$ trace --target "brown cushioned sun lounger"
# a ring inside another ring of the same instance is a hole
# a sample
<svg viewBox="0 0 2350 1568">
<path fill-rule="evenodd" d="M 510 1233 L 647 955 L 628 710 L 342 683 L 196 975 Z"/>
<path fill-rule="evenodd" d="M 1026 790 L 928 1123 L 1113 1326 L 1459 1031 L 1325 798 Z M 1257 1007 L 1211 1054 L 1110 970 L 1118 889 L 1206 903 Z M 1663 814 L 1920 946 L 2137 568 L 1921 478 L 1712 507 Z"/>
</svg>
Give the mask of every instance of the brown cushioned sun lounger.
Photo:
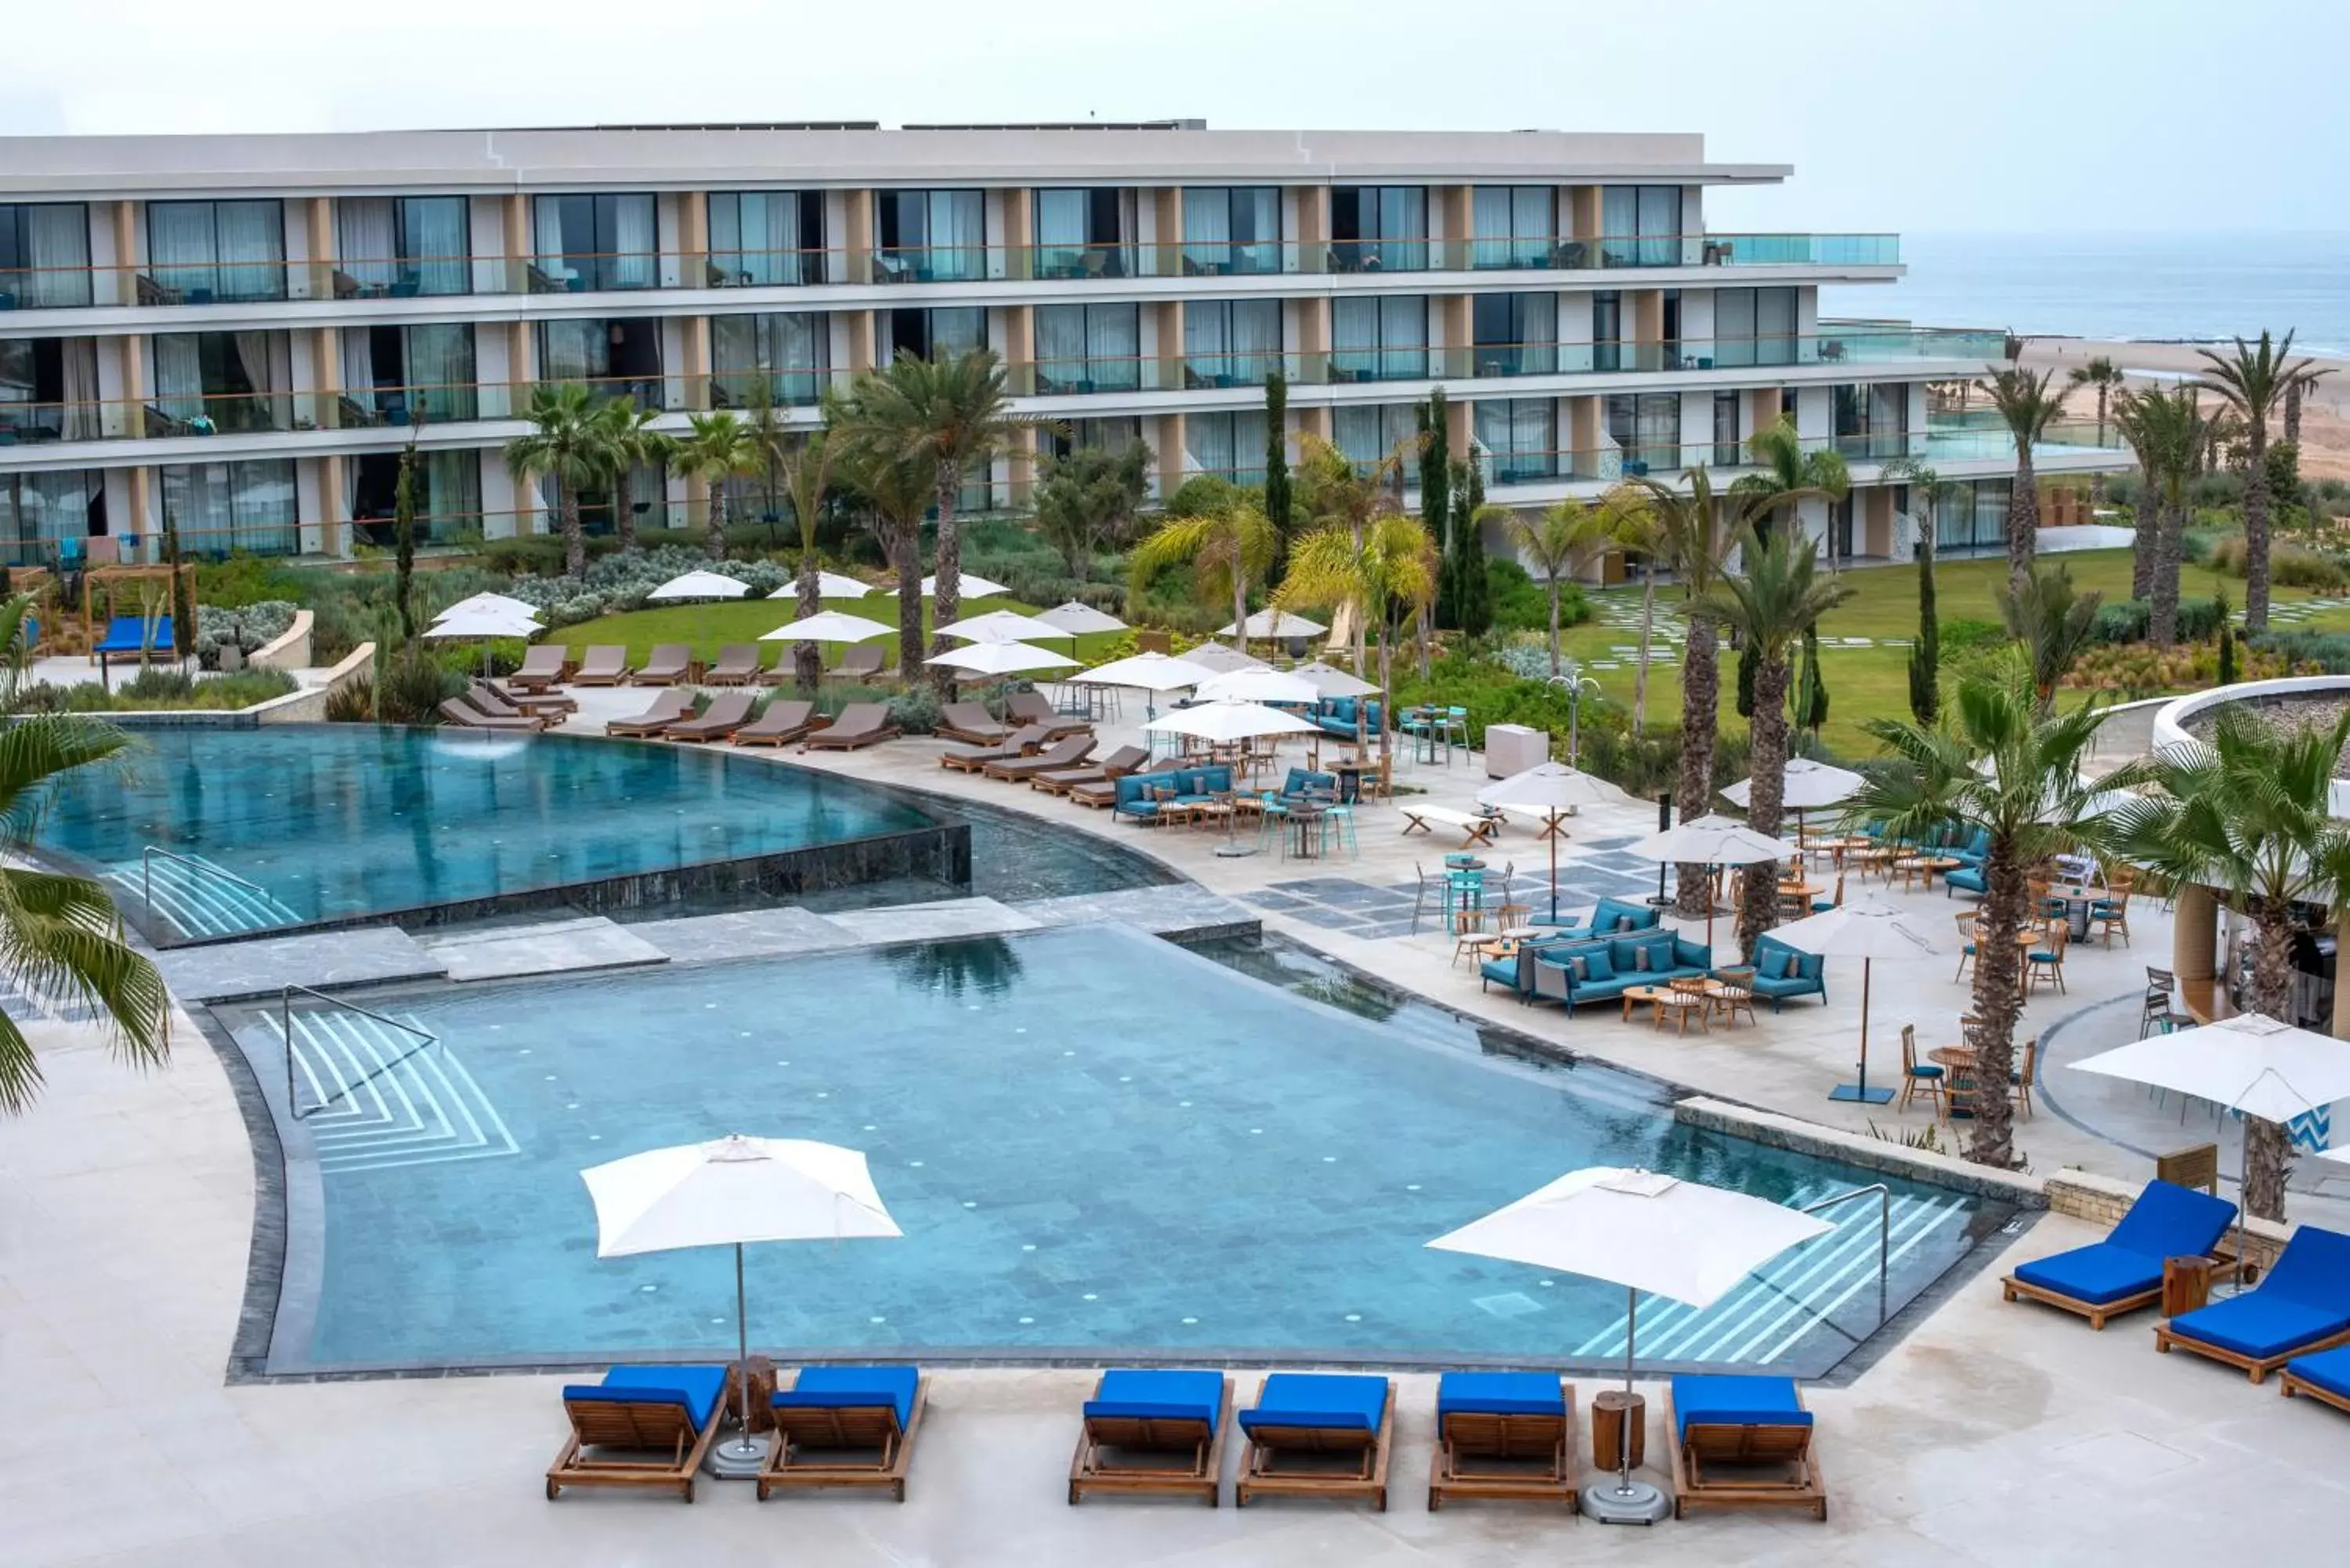
<svg viewBox="0 0 2350 1568">
<path fill-rule="evenodd" d="M 848 703 L 828 727 L 809 735 L 804 744 L 813 749 L 839 750 L 857 749 L 897 737 L 901 732 L 889 722 L 887 705 L 879 702 Z"/>
<path fill-rule="evenodd" d="M 987 777 L 1008 782 L 1022 782 L 1041 773 L 1076 766 L 1090 754 L 1097 743 L 1090 734 L 1067 737 L 1037 755 L 1024 758 L 1002 759 L 983 764 L 981 772 Z"/>
<path fill-rule="evenodd" d="M 1039 773 L 1029 779 L 1033 789 L 1048 794 L 1066 794 L 1078 786 L 1100 784 L 1138 769 L 1149 761 L 1144 748 L 1129 745 L 1121 747 L 1094 765 Z"/>
<path fill-rule="evenodd" d="M 795 643 L 778 643 L 776 653 L 770 664 L 761 670 L 755 678 L 757 684 L 779 686 L 792 683 L 795 679 Z"/>
<path fill-rule="evenodd" d="M 568 657 L 568 649 L 559 644 L 543 644 L 527 649 L 522 667 L 510 678 L 510 684 L 523 691 L 540 691 L 561 681 Z"/>
<path fill-rule="evenodd" d="M 998 722 L 990 714 L 983 702 L 955 702 L 943 706 L 940 722 L 934 726 L 934 732 L 945 739 L 976 746 L 992 746 L 999 744 L 1019 726 Z"/>
<path fill-rule="evenodd" d="M 607 735 L 642 738 L 658 736 L 667 726 L 691 715 L 691 694 L 678 688 L 660 692 L 646 710 L 631 718 L 608 722 L 607 725 Z"/>
<path fill-rule="evenodd" d="M 491 717 L 525 719 L 544 728 L 561 722 L 560 715 L 534 705 L 543 700 L 526 699 L 520 702 L 512 700 L 489 681 L 476 680 L 471 683 L 463 700 Z"/>
<path fill-rule="evenodd" d="M 679 742 L 699 742 L 723 740 L 749 722 L 754 700 L 750 693 L 743 691 L 727 691 L 715 696 L 705 711 L 699 717 L 681 720 L 663 730 L 663 738 Z"/>
<path fill-rule="evenodd" d="M 614 646 L 591 646 L 586 651 L 573 678 L 574 684 L 596 686 L 616 686 L 624 683 L 628 676 L 625 648 Z"/>
<path fill-rule="evenodd" d="M 706 670 L 702 678 L 703 683 L 717 686 L 747 685 L 759 674 L 759 650 L 755 644 L 722 645 L 717 661 Z"/>
<path fill-rule="evenodd" d="M 1013 695 L 1006 702 L 1006 718 L 1024 723 L 1045 725 L 1054 739 L 1079 732 L 1091 732 L 1092 725 L 1086 720 L 1057 712 L 1042 692 L 1031 691 Z"/>
<path fill-rule="evenodd" d="M 686 644 L 658 645 L 652 649 L 645 665 L 634 672 L 633 682 L 641 685 L 673 685 L 681 683 L 687 679 L 691 664 L 691 650 Z"/>
<path fill-rule="evenodd" d="M 553 713 L 565 714 L 577 711 L 578 704 L 576 699 L 556 692 L 524 688 L 510 678 L 503 683 L 494 680 L 483 683 L 500 699 L 529 714 Z"/>
<path fill-rule="evenodd" d="M 445 721 L 453 725 L 471 728 L 536 732 L 544 727 L 539 721 L 518 717 L 502 717 L 484 713 L 461 699 L 451 699 L 439 703 L 439 710 Z"/>
<path fill-rule="evenodd" d="M 1093 1395 L 1083 1407 L 1081 1433 L 1071 1463 L 1067 1497 L 1073 1506 L 1093 1493 L 1174 1495 L 1194 1499 L 1214 1508 L 1219 1501 L 1222 1453 L 1232 1405 L 1232 1378 L 1212 1371 L 1110 1368 L 1099 1375 Z"/>
<path fill-rule="evenodd" d="M 881 674 L 884 669 L 885 652 L 878 648 L 855 647 L 848 649 L 839 663 L 827 673 L 827 678 L 862 681 Z"/>
<path fill-rule="evenodd" d="M 802 739 L 823 722 L 814 717 L 814 704 L 808 701 L 775 698 L 759 718 L 735 731 L 731 740 L 739 747 L 763 744 L 779 746 Z"/>
<path fill-rule="evenodd" d="M 562 1394 L 572 1433 L 546 1476 L 546 1495 L 551 1502 L 566 1487 L 599 1486 L 674 1491 L 690 1504 L 694 1499 L 695 1475 L 714 1438 L 725 1409 L 723 1366 L 615 1366 L 600 1384 L 567 1386 Z"/>
<path fill-rule="evenodd" d="M 953 748 L 940 754 L 941 766 L 954 771 L 975 772 L 991 763 L 1025 756 L 1045 743 L 1047 737 L 1043 726 L 1028 726 L 1016 731 L 993 745 Z"/>
</svg>

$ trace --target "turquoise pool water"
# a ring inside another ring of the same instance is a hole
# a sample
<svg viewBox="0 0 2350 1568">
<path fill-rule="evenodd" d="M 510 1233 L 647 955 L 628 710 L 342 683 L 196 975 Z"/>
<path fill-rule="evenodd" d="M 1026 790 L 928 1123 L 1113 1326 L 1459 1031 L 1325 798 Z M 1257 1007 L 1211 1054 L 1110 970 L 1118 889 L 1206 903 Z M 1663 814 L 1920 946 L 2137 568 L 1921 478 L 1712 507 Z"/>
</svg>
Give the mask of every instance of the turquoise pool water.
<svg viewBox="0 0 2350 1568">
<path fill-rule="evenodd" d="M 722 1352 L 735 1337 L 731 1255 L 694 1251 L 600 1261 L 580 1168 L 635 1151 L 736 1132 L 825 1139 L 865 1149 L 903 1240 L 756 1247 L 749 1257 L 753 1344 L 779 1353 L 1180 1358 L 1302 1355 L 1601 1362 L 1622 1353 L 1622 1293 L 1587 1281 L 1427 1251 L 1423 1242 L 1575 1167 L 1600 1161 L 1667 1168 L 1785 1200 L 1807 1200 L 1875 1179 L 1863 1172 L 1676 1126 L 1656 1085 L 1602 1068 L 1543 1068 L 1512 1058 L 1509 1040 L 1423 1004 L 1397 1005 L 1291 954 L 1254 952 L 1252 974 L 1116 927 L 766 961 L 726 963 L 369 999 L 439 1041 L 428 1047 L 348 1012 L 295 1015 L 297 1121 L 287 1128 L 289 1244 L 270 1370 L 509 1364 Z M 1643 1360 L 1822 1371 L 1877 1326 L 1876 1207 L 1858 1203 L 1835 1214 L 1839 1231 L 1784 1258 L 1715 1310 L 1643 1309 Z M 1894 1216 L 1894 1309 L 1956 1261 L 1989 1218 L 1952 1192 L 1901 1187 Z M 221 1012 L 268 1096 L 281 1099 L 286 1047 L 274 1008 Z"/>
<path fill-rule="evenodd" d="M 334 725 L 145 732 L 130 772 L 74 774 L 55 794 L 41 839 L 113 878 L 127 911 L 140 915 L 142 849 L 154 845 L 204 864 L 155 858 L 150 863 L 157 912 L 176 936 L 211 937 L 356 918 L 765 855 L 917 829 L 934 820 L 911 804 L 851 780 L 693 748 L 549 736 L 528 739 L 390 727 Z"/>
</svg>

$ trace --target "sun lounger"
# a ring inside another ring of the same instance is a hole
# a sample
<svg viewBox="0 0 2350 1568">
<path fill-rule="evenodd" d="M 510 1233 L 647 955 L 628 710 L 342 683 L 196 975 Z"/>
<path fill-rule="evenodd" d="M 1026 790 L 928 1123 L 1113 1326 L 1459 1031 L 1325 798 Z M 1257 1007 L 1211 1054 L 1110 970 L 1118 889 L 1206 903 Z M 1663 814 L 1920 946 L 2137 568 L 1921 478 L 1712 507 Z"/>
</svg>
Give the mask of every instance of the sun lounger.
<svg viewBox="0 0 2350 1568">
<path fill-rule="evenodd" d="M 1119 775 L 1107 775 L 1100 782 L 1071 784 L 1065 792 L 1066 798 L 1076 804 L 1094 809 L 1108 809 L 1116 806 Z"/>
<path fill-rule="evenodd" d="M 991 763 L 1026 756 L 1044 745 L 1047 737 L 1042 726 L 1027 726 L 1016 731 L 999 742 L 989 745 L 951 748 L 939 754 L 940 766 L 952 771 L 975 772 Z"/>
<path fill-rule="evenodd" d="M 814 749 L 857 749 L 897 737 L 901 732 L 889 722 L 886 703 L 848 703 L 828 726 L 809 735 L 803 744 Z"/>
<path fill-rule="evenodd" d="M 715 686 L 749 685 L 759 674 L 760 650 L 755 644 L 722 645 L 717 661 L 703 671 L 702 683 Z"/>
<path fill-rule="evenodd" d="M 642 738 L 657 736 L 671 724 L 691 715 L 691 693 L 679 689 L 661 691 L 645 710 L 632 718 L 612 721 L 607 723 L 607 735 Z"/>
<path fill-rule="evenodd" d="M 717 1431 L 727 1373 L 723 1366 L 636 1366 L 613 1367 L 599 1384 L 567 1386 L 562 1394 L 573 1433 L 546 1476 L 546 1495 L 552 1501 L 566 1486 L 609 1486 L 674 1490 L 690 1504 L 694 1499 L 694 1475 Z"/>
<path fill-rule="evenodd" d="M 686 644 L 657 645 L 652 649 L 645 665 L 633 673 L 632 681 L 639 685 L 677 685 L 686 681 L 691 667 L 691 650 Z"/>
<path fill-rule="evenodd" d="M 2185 1349 L 2246 1370 L 2254 1384 L 2294 1358 L 2350 1343 L 2350 1236 L 2304 1223 L 2293 1234 L 2284 1250 L 2257 1288 L 2170 1320 L 2155 1330 L 2158 1351 Z"/>
<path fill-rule="evenodd" d="M 759 671 L 755 679 L 757 684 L 777 686 L 794 683 L 796 679 L 796 669 L 795 653 L 795 645 L 791 643 L 778 643 L 775 657 L 769 664 Z"/>
<path fill-rule="evenodd" d="M 1083 762 L 1097 743 L 1090 734 L 1068 737 L 1035 755 L 1021 758 L 1009 758 L 983 763 L 981 771 L 986 777 L 1007 782 L 1023 782 L 1044 772 L 1072 767 Z"/>
<path fill-rule="evenodd" d="M 1148 761 L 1148 753 L 1142 747 L 1123 746 L 1092 766 L 1038 773 L 1028 780 L 1033 789 L 1048 794 L 1066 794 L 1078 786 L 1102 784 L 1143 766 Z"/>
<path fill-rule="evenodd" d="M 569 649 L 561 644 L 541 644 L 527 649 L 522 666 L 509 679 L 511 685 L 523 691 L 536 692 L 561 682 L 568 658 Z"/>
<path fill-rule="evenodd" d="M 1393 1419 L 1393 1386 L 1385 1376 L 1323 1374 L 1272 1374 L 1261 1382 L 1255 1407 L 1239 1412 L 1237 1419 L 1248 1439 L 1235 1487 L 1235 1505 L 1244 1507 L 1255 1495 L 1269 1494 L 1368 1498 L 1376 1511 L 1385 1511 Z"/>
<path fill-rule="evenodd" d="M 1454 1498 L 1518 1499 L 1563 1502 L 1571 1510 L 1576 1505 L 1576 1427 L 1573 1388 L 1555 1374 L 1454 1372 L 1440 1376 L 1437 1398 L 1438 1445 L 1432 1458 L 1428 1507 L 1432 1513 Z"/>
<path fill-rule="evenodd" d="M 802 1368 L 792 1389 L 777 1391 L 770 1399 L 777 1437 L 757 1479 L 756 1496 L 762 1502 L 780 1489 L 833 1487 L 886 1489 L 897 1501 L 904 1501 L 907 1469 L 927 1403 L 927 1383 L 913 1366 L 837 1366 Z"/>
<path fill-rule="evenodd" d="M 477 681 L 475 685 L 485 686 L 501 699 L 527 714 L 567 714 L 577 711 L 577 699 L 559 693 L 521 687 L 511 678 L 504 681 Z"/>
<path fill-rule="evenodd" d="M 942 706 L 941 721 L 934 727 L 934 732 L 943 738 L 975 746 L 992 746 L 999 743 L 1018 727 L 994 720 L 982 702 L 955 702 Z"/>
<path fill-rule="evenodd" d="M 882 674 L 885 667 L 885 651 L 879 648 L 852 647 L 847 650 L 839 663 L 825 673 L 827 678 L 864 683 Z"/>
<path fill-rule="evenodd" d="M 2235 1205 L 2212 1196 L 2158 1179 L 2149 1183 L 2106 1241 L 2024 1263 L 2002 1281 L 2004 1300 L 2029 1298 L 2087 1317 L 2093 1329 L 2102 1330 L 2107 1318 L 2155 1303 L 2160 1298 L 2166 1258 L 2208 1256 L 2236 1216 Z"/>
<path fill-rule="evenodd" d="M 572 679 L 574 684 L 594 686 L 617 686 L 624 683 L 629 676 L 625 648 L 614 646 L 592 646 L 587 649 Z"/>
<path fill-rule="evenodd" d="M 1083 1424 L 1070 1470 L 1068 1501 L 1075 1506 L 1089 1492 L 1157 1493 L 1198 1497 L 1212 1508 L 1218 1501 L 1224 1436 L 1232 1400 L 1232 1380 L 1219 1372 L 1191 1370 L 1139 1370 L 1113 1368 L 1103 1372 L 1083 1410 Z"/>
<path fill-rule="evenodd" d="M 1794 1506 L 1806 1508 L 1819 1520 L 1826 1518 L 1826 1499 L 1819 1465 L 1812 1451 L 1813 1418 L 1791 1377 L 1760 1376 L 1681 1376 L 1670 1379 L 1665 1407 L 1677 1519 L 1695 1507 Z"/>
<path fill-rule="evenodd" d="M 812 701 L 776 698 L 760 717 L 734 732 L 731 741 L 737 746 L 764 745 L 782 746 L 803 738 L 821 722 L 815 719 Z"/>
<path fill-rule="evenodd" d="M 487 714 L 461 698 L 446 700 L 438 705 L 444 722 L 456 726 L 478 729 L 539 732 L 545 726 L 541 721 L 520 717 L 506 717 Z"/>
<path fill-rule="evenodd" d="M 491 718 L 525 720 L 536 728 L 545 729 L 561 722 L 559 717 L 528 710 L 509 700 L 490 682 L 476 680 L 471 683 L 462 701 Z"/>
<path fill-rule="evenodd" d="M 1031 691 L 1013 694 L 1005 702 L 1005 718 L 1025 724 L 1040 724 L 1046 727 L 1052 740 L 1080 732 L 1091 732 L 1092 724 L 1084 719 L 1058 712 L 1042 692 Z"/>
<path fill-rule="evenodd" d="M 1450 808 L 1425 805 L 1398 805 L 1398 811 L 1405 819 L 1403 833 L 1406 836 L 1416 831 L 1430 833 L 1433 837 L 1435 827 L 1440 826 L 1462 835 L 1461 848 L 1492 847 L 1494 843 L 1493 834 L 1502 822 L 1500 817 L 1477 815 Z"/>
<path fill-rule="evenodd" d="M 707 710 L 698 717 L 681 719 L 662 731 L 663 738 L 675 742 L 695 742 L 723 740 L 750 721 L 754 697 L 748 692 L 736 691 L 721 693 L 712 699 Z"/>
<path fill-rule="evenodd" d="M 2350 1345 L 2295 1358 L 2286 1362 L 2280 1377 L 2282 1397 L 2305 1396 L 2350 1413 Z"/>
</svg>

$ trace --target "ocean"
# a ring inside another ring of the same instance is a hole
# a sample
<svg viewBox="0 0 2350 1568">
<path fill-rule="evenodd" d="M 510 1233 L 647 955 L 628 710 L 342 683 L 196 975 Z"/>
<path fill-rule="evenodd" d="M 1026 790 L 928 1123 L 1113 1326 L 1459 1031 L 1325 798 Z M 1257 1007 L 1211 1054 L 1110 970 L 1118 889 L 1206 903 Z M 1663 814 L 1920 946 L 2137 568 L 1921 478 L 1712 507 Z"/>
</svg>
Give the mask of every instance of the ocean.
<svg viewBox="0 0 2350 1568">
<path fill-rule="evenodd" d="M 2295 349 L 2323 356 L 2350 358 L 2350 234 L 2311 232 L 2251 234 L 1903 234 L 1901 245 L 1908 276 L 1894 287 L 1824 288 L 1821 314 L 1837 317 L 1898 317 L 1921 325 L 2001 327 L 2022 334 L 2158 341 L 2213 338 L 2295 329 Z"/>
</svg>

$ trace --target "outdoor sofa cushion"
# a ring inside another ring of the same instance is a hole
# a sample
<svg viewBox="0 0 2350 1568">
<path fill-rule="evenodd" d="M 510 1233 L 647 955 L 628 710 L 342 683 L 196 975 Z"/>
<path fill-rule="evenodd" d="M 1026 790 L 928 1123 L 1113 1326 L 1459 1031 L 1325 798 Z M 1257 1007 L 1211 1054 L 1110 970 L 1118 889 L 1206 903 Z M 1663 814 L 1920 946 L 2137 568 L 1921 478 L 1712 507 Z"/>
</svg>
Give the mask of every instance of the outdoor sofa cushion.
<svg viewBox="0 0 2350 1568">
<path fill-rule="evenodd" d="M 567 1385 L 561 1393 L 564 1400 L 680 1405 L 686 1410 L 695 1428 L 705 1427 L 725 1389 L 727 1368 L 714 1366 L 649 1365 L 613 1366 L 598 1385 Z"/>
<path fill-rule="evenodd" d="M 2350 1330 L 2350 1236 L 2303 1223 L 2294 1233 L 2259 1288 L 2176 1318 L 2170 1325 L 2176 1333 L 2260 1360 L 2285 1354 L 2295 1347 Z"/>
<path fill-rule="evenodd" d="M 1766 935 L 1757 940 L 1751 956 L 1757 971 L 1752 987 L 1756 994 L 1770 999 L 1775 1006 L 1786 999 L 1811 994 L 1820 995 L 1825 1002 L 1824 961 L 1820 955 L 1804 953 Z"/>
<path fill-rule="evenodd" d="M 2160 1287 L 2165 1259 L 2133 1251 L 2107 1241 L 2078 1248 L 2019 1266 L 2013 1272 L 2017 1280 L 2091 1305 L 2099 1305 Z"/>
<path fill-rule="evenodd" d="M 1197 1370 L 1146 1370 L 1112 1368 L 1103 1371 L 1094 1397 L 1084 1403 L 1083 1415 L 1087 1418 L 1167 1419 L 1197 1419 L 1213 1428 L 1220 1418 L 1226 1378 L 1220 1372 Z"/>
<path fill-rule="evenodd" d="M 1685 1440 L 1690 1425 L 1808 1427 L 1814 1424 L 1812 1413 L 1803 1408 L 1793 1378 L 1767 1376 L 1683 1375 L 1671 1378 L 1672 1403 L 1679 1428 L 1677 1437 Z"/>
<path fill-rule="evenodd" d="M 1452 1413 L 1503 1415 L 1565 1415 L 1566 1406 L 1561 1380 L 1557 1374 L 1513 1372 L 1446 1372 L 1440 1376 L 1437 1401 L 1439 1420 Z"/>
<path fill-rule="evenodd" d="M 1983 894 L 1987 888 L 1987 882 L 1981 866 L 1963 866 L 1947 872 L 1945 878 L 1946 888 L 1950 890 Z"/>
<path fill-rule="evenodd" d="M 864 1408 L 886 1406 L 894 1408 L 900 1431 L 910 1423 L 920 1378 L 920 1368 L 908 1365 L 811 1366 L 801 1369 L 791 1390 L 777 1390 L 772 1397 L 772 1406 L 780 1408 Z"/>
<path fill-rule="evenodd" d="M 1662 912 L 1655 908 L 1621 902 L 1611 898 L 1601 898 L 1589 915 L 1552 919 L 1537 918 L 1530 923 L 1599 936 L 1615 936 L 1628 930 L 1639 930 L 1659 928 Z M 1627 928 L 1621 923 L 1627 919 L 1632 922 Z"/>
<path fill-rule="evenodd" d="M 1389 1379 L 1379 1376 L 1276 1373 L 1266 1376 L 1255 1407 L 1240 1412 L 1237 1418 L 1243 1430 L 1253 1433 L 1261 1427 L 1291 1428 L 1376 1432 L 1381 1424 L 1389 1389 Z"/>
<path fill-rule="evenodd" d="M 2015 1278 L 2094 1306 L 2160 1287 L 2165 1259 L 2205 1255 L 2235 1219 L 2236 1206 L 2223 1199 L 2163 1180 L 2150 1181 L 2105 1241 L 2042 1258 L 2016 1268 Z"/>
</svg>

